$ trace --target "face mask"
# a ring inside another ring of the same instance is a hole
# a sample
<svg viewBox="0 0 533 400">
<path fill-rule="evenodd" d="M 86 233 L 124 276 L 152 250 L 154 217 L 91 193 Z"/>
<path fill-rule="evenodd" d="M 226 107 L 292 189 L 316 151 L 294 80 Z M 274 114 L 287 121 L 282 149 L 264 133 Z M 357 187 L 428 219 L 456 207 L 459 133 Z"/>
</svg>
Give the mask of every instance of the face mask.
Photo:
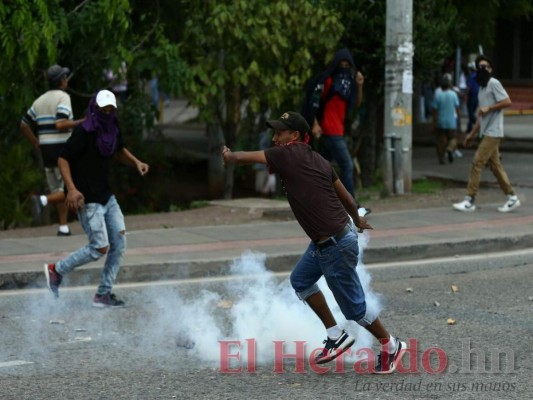
<svg viewBox="0 0 533 400">
<path fill-rule="evenodd" d="M 352 69 L 349 67 L 341 67 L 337 67 L 333 76 L 333 83 L 332 88 L 333 92 L 337 94 L 342 98 L 347 101 L 348 101 L 351 95 L 353 84 L 354 86 L 355 81 L 352 74 Z"/>
<path fill-rule="evenodd" d="M 491 73 L 485 68 L 478 68 L 477 70 L 477 74 L 476 79 L 479 85 L 483 87 L 487 86 L 489 79 L 490 81 Z"/>
</svg>

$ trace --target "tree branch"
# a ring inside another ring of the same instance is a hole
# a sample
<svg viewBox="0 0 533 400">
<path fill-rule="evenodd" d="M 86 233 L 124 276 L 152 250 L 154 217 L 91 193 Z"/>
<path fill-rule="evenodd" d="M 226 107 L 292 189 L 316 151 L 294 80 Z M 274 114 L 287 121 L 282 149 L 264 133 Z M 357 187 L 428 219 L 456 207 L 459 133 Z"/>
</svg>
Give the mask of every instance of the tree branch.
<svg viewBox="0 0 533 400">
<path fill-rule="evenodd" d="M 91 0 L 84 0 L 71 11 L 66 15 L 69 16 L 74 13 L 78 11 L 81 8 L 87 3 Z"/>
</svg>

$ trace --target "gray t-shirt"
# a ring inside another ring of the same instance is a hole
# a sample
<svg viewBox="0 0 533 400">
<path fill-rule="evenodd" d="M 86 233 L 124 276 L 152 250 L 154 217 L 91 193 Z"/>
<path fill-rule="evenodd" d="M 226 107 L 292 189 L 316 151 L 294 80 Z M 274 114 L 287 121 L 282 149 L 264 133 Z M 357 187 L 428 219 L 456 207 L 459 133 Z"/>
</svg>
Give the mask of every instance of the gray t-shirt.
<svg viewBox="0 0 533 400">
<path fill-rule="evenodd" d="M 490 78 L 486 87 L 480 87 L 478 95 L 479 108 L 491 106 L 509 97 L 502 85 L 496 78 Z M 504 137 L 503 124 L 503 110 L 496 110 L 482 116 L 480 120 L 480 134 L 491 137 L 500 138 Z"/>
</svg>

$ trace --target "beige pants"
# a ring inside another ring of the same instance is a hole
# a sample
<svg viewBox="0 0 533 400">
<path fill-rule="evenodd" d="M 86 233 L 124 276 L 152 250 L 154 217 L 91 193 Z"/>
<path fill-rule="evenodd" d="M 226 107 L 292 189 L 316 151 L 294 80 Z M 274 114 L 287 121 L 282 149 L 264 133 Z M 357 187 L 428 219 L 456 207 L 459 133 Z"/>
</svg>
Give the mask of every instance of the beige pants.
<svg viewBox="0 0 533 400">
<path fill-rule="evenodd" d="M 475 197 L 479 188 L 481 176 L 483 169 L 487 163 L 490 169 L 496 178 L 500 187 L 506 195 L 511 195 L 515 193 L 510 183 L 507 175 L 500 160 L 499 146 L 502 138 L 496 138 L 484 136 L 481 141 L 475 154 L 471 169 L 467 190 L 467 194 L 472 197 Z"/>
</svg>

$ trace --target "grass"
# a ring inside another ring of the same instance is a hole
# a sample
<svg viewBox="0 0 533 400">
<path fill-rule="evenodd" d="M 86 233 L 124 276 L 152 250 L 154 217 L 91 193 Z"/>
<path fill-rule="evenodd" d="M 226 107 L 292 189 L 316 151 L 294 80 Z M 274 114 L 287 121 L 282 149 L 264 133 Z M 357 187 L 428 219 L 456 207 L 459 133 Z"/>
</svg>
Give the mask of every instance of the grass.
<svg viewBox="0 0 533 400">
<path fill-rule="evenodd" d="M 189 206 L 190 209 L 194 209 L 207 207 L 209 205 L 209 201 L 207 200 L 195 200 L 197 201 L 192 201 Z"/>
<path fill-rule="evenodd" d="M 412 181 L 412 185 L 411 194 L 435 194 L 445 188 L 445 183 L 439 181 L 424 179 Z M 376 199 L 388 197 L 385 190 L 384 185 L 381 183 L 371 187 L 365 188 L 357 191 L 357 199 L 360 204 Z"/>
<path fill-rule="evenodd" d="M 177 212 L 186 210 L 193 209 L 203 208 L 209 206 L 209 200 L 196 200 L 186 204 L 171 204 L 169 207 L 169 212 Z"/>
<path fill-rule="evenodd" d="M 412 194 L 434 194 L 439 191 L 443 189 L 444 186 L 442 182 L 432 180 L 424 179 L 413 181 L 412 186 Z"/>
</svg>

